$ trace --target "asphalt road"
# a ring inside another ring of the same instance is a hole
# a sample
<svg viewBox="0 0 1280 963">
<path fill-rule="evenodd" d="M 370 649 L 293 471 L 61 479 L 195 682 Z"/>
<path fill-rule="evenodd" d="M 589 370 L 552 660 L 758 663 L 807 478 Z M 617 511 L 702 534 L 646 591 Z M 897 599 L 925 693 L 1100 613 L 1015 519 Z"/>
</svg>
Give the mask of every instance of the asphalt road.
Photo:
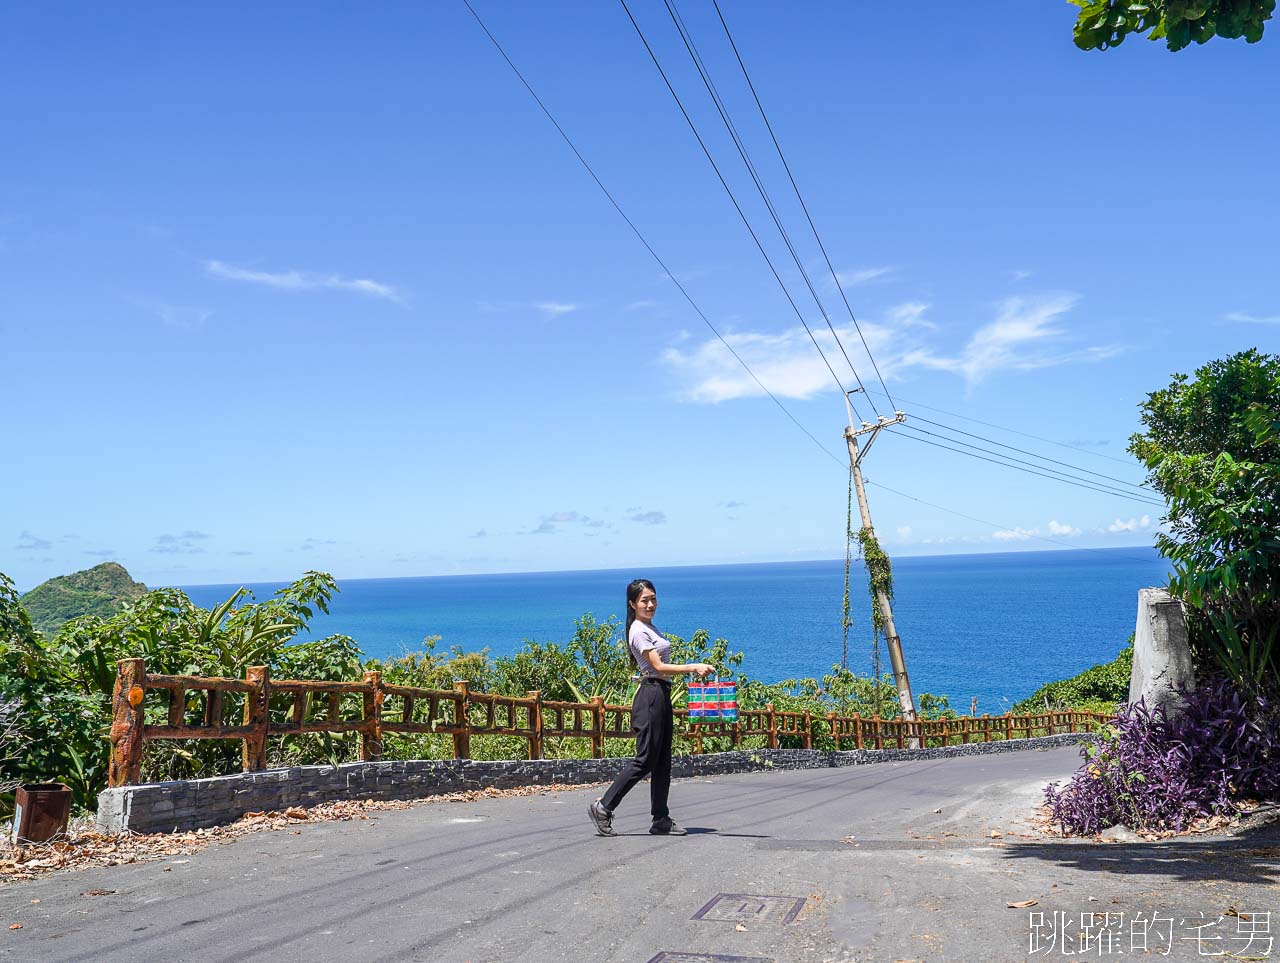
<svg viewBox="0 0 1280 963">
<path fill-rule="evenodd" d="M 1261 913 L 1272 912 L 1280 935 L 1280 834 L 1265 829 L 1240 837 L 1103 845 L 1045 839 L 1027 824 L 1046 781 L 1068 777 L 1079 761 L 1076 749 L 1063 749 L 838 769 L 758 773 L 674 782 L 672 812 L 692 833 L 683 839 L 648 836 L 647 786 L 638 786 L 616 817 L 620 838 L 596 838 L 584 810 L 600 789 L 468 803 L 433 803 L 360 821 L 300 824 L 301 833 L 263 832 L 182 859 L 66 873 L 0 888 L 0 921 L 22 919 L 22 931 L 0 931 L 0 959 L 7 961 L 350 961 L 701 961 L 716 953 L 740 960 L 821 961 L 1112 959 L 1206 959 L 1206 949 L 1264 958 Z M 1101 933 L 1094 913 L 1104 916 L 1113 942 L 1080 952 L 1079 916 Z M 1145 914 L 1147 953 L 1135 952 L 1134 914 Z M 1048 939 L 1064 930 L 1058 912 L 1070 921 L 1068 952 Z M 117 890 L 111 896 L 80 896 L 94 888 Z M 1030 899 L 1038 905 L 1018 910 L 1006 904 Z M 1249 946 L 1240 929 L 1256 931 Z M 1246 919 L 1222 913 L 1232 906 Z"/>
</svg>

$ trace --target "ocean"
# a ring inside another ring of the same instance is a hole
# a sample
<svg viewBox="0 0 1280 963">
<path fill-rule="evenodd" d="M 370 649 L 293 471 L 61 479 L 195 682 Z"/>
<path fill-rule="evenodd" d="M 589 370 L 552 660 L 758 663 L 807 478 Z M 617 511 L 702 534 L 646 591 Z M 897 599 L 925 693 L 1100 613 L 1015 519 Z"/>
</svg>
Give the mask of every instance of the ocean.
<svg viewBox="0 0 1280 963">
<path fill-rule="evenodd" d="M 453 645 L 503 656 L 519 648 L 524 639 L 565 642 L 572 636 L 574 619 L 588 612 L 600 619 L 623 615 L 626 583 L 637 576 L 653 580 L 660 604 L 655 624 L 660 630 L 687 637 L 701 627 L 745 653 L 744 671 L 767 681 L 821 676 L 840 660 L 843 560 L 612 570 L 344 580 L 329 612 L 312 621 L 313 638 L 340 632 L 354 637 L 367 656 L 383 658 L 419 648 L 425 635 L 441 635 L 438 649 Z M 979 712 L 1000 713 L 1044 684 L 1113 658 L 1135 629 L 1137 589 L 1166 583 L 1169 568 L 1153 549 L 1143 547 L 897 558 L 894 562 L 895 616 L 913 689 L 950 696 L 952 706 L 963 713 L 977 697 Z M 858 673 L 871 672 L 871 630 L 865 571 L 855 562 L 850 588 L 854 623 L 849 635 L 849 666 Z M 194 603 L 208 607 L 226 598 L 238 585 L 183 586 Z M 269 597 L 282 583 L 247 585 L 260 600 Z M 888 659 L 882 648 L 882 670 L 888 671 Z"/>
</svg>

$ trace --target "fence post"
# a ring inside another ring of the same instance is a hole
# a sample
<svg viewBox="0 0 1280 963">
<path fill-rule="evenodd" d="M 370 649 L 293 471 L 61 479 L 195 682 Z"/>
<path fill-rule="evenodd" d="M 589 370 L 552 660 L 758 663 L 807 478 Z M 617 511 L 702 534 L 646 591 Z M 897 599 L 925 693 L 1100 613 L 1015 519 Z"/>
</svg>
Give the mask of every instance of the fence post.
<svg viewBox="0 0 1280 963">
<path fill-rule="evenodd" d="M 373 686 L 373 691 L 363 694 L 364 720 L 366 728 L 362 730 L 361 757 L 363 761 L 375 761 L 381 757 L 383 736 L 382 731 L 382 710 L 385 694 L 381 687 L 380 671 L 365 671 L 363 675 L 363 683 Z"/>
<path fill-rule="evenodd" d="M 740 748 L 742 740 L 740 724 L 739 722 L 735 721 L 732 728 L 732 744 L 735 749 Z"/>
<path fill-rule="evenodd" d="M 877 714 L 873 716 L 874 734 L 875 748 L 881 751 L 884 747 L 882 718 Z"/>
<path fill-rule="evenodd" d="M 965 716 L 962 721 L 962 726 L 961 737 L 963 745 L 968 745 L 970 741 L 970 735 L 973 721 L 971 717 Z"/>
<path fill-rule="evenodd" d="M 778 735 L 775 709 L 773 701 L 766 704 L 767 711 L 768 731 L 767 747 L 770 749 L 778 749 Z"/>
<path fill-rule="evenodd" d="M 829 724 L 836 751 L 840 751 L 841 739 L 835 711 L 830 711 L 827 715 L 828 724 Z"/>
<path fill-rule="evenodd" d="M 529 709 L 529 720 L 531 732 L 529 739 L 529 759 L 539 759 L 543 758 L 542 711 L 542 699 L 540 690 L 529 690 L 526 695 L 535 701 Z"/>
<path fill-rule="evenodd" d="M 602 758 L 604 754 L 604 701 L 603 696 L 593 694 L 590 698 L 592 717 L 592 724 L 591 737 L 593 758 Z"/>
<path fill-rule="evenodd" d="M 1073 709 L 1068 713 L 1069 729 L 1069 733 L 1076 733 L 1078 725 L 1077 722 L 1077 714 Z"/>
<path fill-rule="evenodd" d="M 455 759 L 469 759 L 470 755 L 469 682 L 465 680 L 455 680 L 454 687 L 456 696 L 455 703 L 455 715 L 454 752 Z"/>
<path fill-rule="evenodd" d="M 244 725 L 254 730 L 242 739 L 242 767 L 245 772 L 266 769 L 266 751 L 269 721 L 268 706 L 269 667 L 265 666 L 251 666 L 246 669 L 245 680 L 253 689 L 245 695 Z"/>
<path fill-rule="evenodd" d="M 807 750 L 812 748 L 812 729 L 811 712 L 807 708 L 804 712 L 804 723 L 805 729 L 803 739 L 803 748 Z"/>
<path fill-rule="evenodd" d="M 852 717 L 854 721 L 855 748 L 859 750 L 864 748 L 862 724 L 860 713 L 855 712 Z"/>
<path fill-rule="evenodd" d="M 988 713 L 984 713 L 983 717 L 983 742 L 988 744 L 991 740 L 991 729 L 990 716 Z"/>
<path fill-rule="evenodd" d="M 126 659 L 118 662 L 113 694 L 113 720 L 110 732 L 111 753 L 109 766 L 108 785 L 113 788 L 139 782 L 143 745 L 143 729 L 145 722 L 143 703 L 145 695 L 145 661 L 141 659 Z"/>
<path fill-rule="evenodd" d="M 897 748 L 902 749 L 906 748 L 904 736 L 904 727 L 909 724 L 901 717 L 896 720 L 897 742 Z"/>
<path fill-rule="evenodd" d="M 1005 712 L 1005 733 L 1006 741 L 1011 741 L 1013 737 L 1013 718 L 1011 712 Z"/>
</svg>

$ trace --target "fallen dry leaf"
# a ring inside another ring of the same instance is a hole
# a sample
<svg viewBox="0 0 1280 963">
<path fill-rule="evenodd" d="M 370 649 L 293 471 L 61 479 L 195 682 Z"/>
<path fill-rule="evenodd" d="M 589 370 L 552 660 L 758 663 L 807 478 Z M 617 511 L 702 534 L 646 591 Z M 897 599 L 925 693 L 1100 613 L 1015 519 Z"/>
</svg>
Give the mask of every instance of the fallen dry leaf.
<svg viewBox="0 0 1280 963">
<path fill-rule="evenodd" d="M 1005 905 L 1009 908 L 1018 908 L 1018 909 L 1030 907 L 1038 904 L 1038 900 L 1034 899 L 1030 899 L 1014 902 L 1010 902 Z"/>
<path fill-rule="evenodd" d="M 992 829 L 989 834 L 990 838 L 1002 838 L 1004 834 L 1002 832 Z"/>
<path fill-rule="evenodd" d="M 189 863 L 191 859 L 168 859 L 176 855 L 190 856 L 210 845 L 228 843 L 257 832 L 293 829 L 299 819 L 314 821 L 344 821 L 370 818 L 369 814 L 382 811 L 403 810 L 439 803 L 474 802 L 485 799 L 549 795 L 557 792 L 581 790 L 589 785 L 552 784 L 503 790 L 492 788 L 448 793 L 415 800 L 351 800 L 326 803 L 307 808 L 292 807 L 284 813 L 268 811 L 247 813 L 236 822 L 229 825 L 180 833 L 147 835 L 126 833 L 117 835 L 102 834 L 94 829 L 69 830 L 63 838 L 43 844 L 32 844 L 16 847 L 0 839 L 0 882 L 28 880 L 49 872 L 87 868 L 91 866 L 113 866 L 165 859 L 174 865 Z"/>
<path fill-rule="evenodd" d="M 11 930 L 19 930 L 23 928 L 22 924 L 18 923 L 10 924 L 8 928 Z"/>
<path fill-rule="evenodd" d="M 736 924 L 735 929 L 738 932 L 747 932 L 747 927 L 742 923 L 740 922 Z"/>
<path fill-rule="evenodd" d="M 87 897 L 95 897 L 115 894 L 118 891 L 111 889 L 92 889 L 83 892 L 79 895 Z"/>
</svg>

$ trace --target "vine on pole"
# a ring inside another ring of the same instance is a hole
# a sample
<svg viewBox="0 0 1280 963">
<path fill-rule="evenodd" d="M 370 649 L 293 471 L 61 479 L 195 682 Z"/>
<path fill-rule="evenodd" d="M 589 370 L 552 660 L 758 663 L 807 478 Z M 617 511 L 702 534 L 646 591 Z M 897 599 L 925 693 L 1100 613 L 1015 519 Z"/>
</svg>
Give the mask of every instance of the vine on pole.
<svg viewBox="0 0 1280 963">
<path fill-rule="evenodd" d="M 872 529 L 864 526 L 858 531 L 859 555 L 868 570 L 868 590 L 871 601 L 872 623 L 873 627 L 872 672 L 877 715 L 880 715 L 880 639 L 884 626 L 884 615 L 879 602 L 879 593 L 883 592 L 885 597 L 891 602 L 893 598 L 893 583 L 890 558 L 883 551 Z"/>
</svg>

